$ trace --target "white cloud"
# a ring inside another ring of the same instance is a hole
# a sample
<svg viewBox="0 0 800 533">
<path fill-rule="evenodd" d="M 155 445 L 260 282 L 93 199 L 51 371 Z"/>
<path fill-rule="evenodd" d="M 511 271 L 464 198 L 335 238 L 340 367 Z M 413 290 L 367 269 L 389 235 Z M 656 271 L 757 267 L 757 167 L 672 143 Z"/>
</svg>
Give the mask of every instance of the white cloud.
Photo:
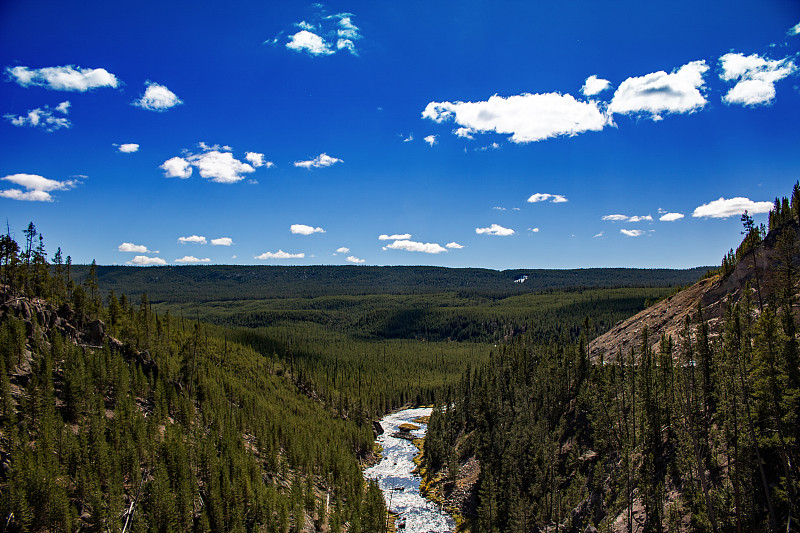
<svg viewBox="0 0 800 533">
<path fill-rule="evenodd" d="M 0 197 L 23 201 L 31 201 L 52 202 L 53 198 L 50 194 L 51 191 L 62 191 L 74 188 L 79 182 L 76 180 L 69 180 L 61 181 L 49 179 L 38 175 L 24 174 L 16 174 L 6 176 L 0 179 L 22 187 L 26 189 L 26 192 L 19 189 L 9 189 L 0 191 Z"/>
<path fill-rule="evenodd" d="M 353 256 L 348 256 L 346 259 L 347 262 L 357 264 L 365 263 L 366 261 L 367 260 L 363 259 Z"/>
<path fill-rule="evenodd" d="M 294 25 L 302 30 L 289 36 L 286 47 L 292 50 L 314 56 L 328 56 L 345 49 L 354 55 L 358 55 L 355 42 L 362 38 L 359 28 L 352 22 L 352 13 L 341 13 L 325 16 L 321 12 L 314 17 L 312 24 L 304 20 Z M 271 41 L 274 45 L 281 39 L 280 35 Z M 316 7 L 321 10 L 321 5 L 317 3 Z"/>
<path fill-rule="evenodd" d="M 423 138 L 425 139 L 422 139 L 432 147 L 438 143 L 437 139 L 438 135 L 430 135 Z"/>
<path fill-rule="evenodd" d="M 476 228 L 475 230 L 476 234 L 482 234 L 500 236 L 510 236 L 515 234 L 515 231 L 513 229 L 505 228 L 497 224 L 492 224 L 491 226 L 484 228 Z"/>
<path fill-rule="evenodd" d="M 55 90 L 83 92 L 100 87 L 109 87 L 116 88 L 120 82 L 115 76 L 102 68 L 93 69 L 77 67 L 69 65 L 57 67 L 49 67 L 38 69 L 30 69 L 24 66 L 10 67 L 6 69 L 7 74 L 22 87 L 34 86 L 40 86 Z"/>
<path fill-rule="evenodd" d="M 179 237 L 178 240 L 181 244 L 191 243 L 202 244 L 206 244 L 207 241 L 205 236 L 192 235 L 187 237 Z"/>
<path fill-rule="evenodd" d="M 701 91 L 704 87 L 703 74 L 709 69 L 704 60 L 691 62 L 668 74 L 663 71 L 651 73 L 644 76 L 628 78 L 619 85 L 608 108 L 610 113 L 625 114 L 649 114 L 653 120 L 661 120 L 664 113 L 691 113 L 704 107 L 707 102 Z"/>
<path fill-rule="evenodd" d="M 379 240 L 408 240 L 413 236 L 407 233 L 405 234 L 395 234 L 391 235 L 383 234 L 378 237 Z"/>
<path fill-rule="evenodd" d="M 414 139 L 413 133 L 411 133 L 408 135 L 409 136 L 405 138 L 404 137 L 402 142 L 406 143 L 408 142 L 412 142 Z M 402 138 L 402 135 L 401 136 Z"/>
<path fill-rule="evenodd" d="M 588 97 L 596 95 L 605 90 L 611 87 L 610 81 L 599 78 L 595 75 L 591 75 L 585 82 L 581 90 L 581 93 Z"/>
<path fill-rule="evenodd" d="M 755 202 L 747 198 L 741 197 L 736 197 L 729 199 L 721 198 L 700 206 L 695 209 L 692 216 L 699 218 L 726 218 L 743 214 L 746 209 L 750 214 L 768 213 L 774 205 L 771 201 Z"/>
<path fill-rule="evenodd" d="M 151 81 L 147 81 L 145 93 L 137 100 L 132 104 L 147 110 L 156 111 L 164 111 L 183 103 L 176 94 L 169 90 L 167 87 Z"/>
<path fill-rule="evenodd" d="M 271 168 L 275 166 L 273 162 L 265 160 L 265 156 L 261 153 L 251 152 L 246 152 L 245 158 L 253 167 L 258 168 L 264 166 Z"/>
<path fill-rule="evenodd" d="M 787 33 L 791 36 L 795 36 L 800 35 L 800 23 L 798 23 L 798 24 L 791 28 Z"/>
<path fill-rule="evenodd" d="M 210 258 L 202 258 L 202 259 L 192 256 L 185 256 L 182 258 L 173 260 L 177 263 L 184 263 L 188 264 L 199 263 L 207 263 L 211 261 Z"/>
<path fill-rule="evenodd" d="M 288 253 L 281 250 L 277 252 L 266 252 L 253 258 L 260 260 L 273 259 L 283 259 L 302 258 L 306 257 L 304 253 L 300 253 L 294 254 Z"/>
<path fill-rule="evenodd" d="M 621 229 L 620 232 L 624 235 L 628 236 L 629 237 L 637 237 L 642 235 L 646 233 L 644 230 L 637 230 Z"/>
<path fill-rule="evenodd" d="M 504 207 L 499 206 L 495 206 L 491 208 L 494 210 L 504 211 L 507 209 Z"/>
<path fill-rule="evenodd" d="M 537 227 L 533 228 L 528 228 L 528 230 L 534 233 L 537 233 L 541 230 Z"/>
<path fill-rule="evenodd" d="M 305 161 L 295 161 L 294 166 L 308 169 L 315 168 L 322 168 L 331 166 L 337 163 L 343 163 L 341 159 L 329 156 L 325 152 L 313 159 Z"/>
<path fill-rule="evenodd" d="M 345 254 L 350 252 L 350 249 L 346 247 L 341 247 L 336 250 L 336 253 L 340 253 Z"/>
<path fill-rule="evenodd" d="M 157 252 L 152 252 L 144 245 L 137 245 L 133 243 L 124 242 L 118 246 L 118 251 L 123 252 L 146 253 L 159 253 Z"/>
<path fill-rule="evenodd" d="M 464 127 L 460 127 L 453 130 L 453 134 L 461 138 L 474 139 L 473 133 L 477 133 L 470 128 Z"/>
<path fill-rule="evenodd" d="M 21 115 L 5 114 L 4 117 L 12 124 L 19 127 L 39 127 L 48 132 L 52 132 L 62 128 L 67 128 L 71 127 L 71 123 L 67 118 L 54 115 L 54 111 L 63 114 L 67 114 L 69 109 L 70 102 L 65 100 L 53 109 L 46 105 L 42 107 L 31 110 L 25 115 Z"/>
<path fill-rule="evenodd" d="M 235 183 L 246 178 L 243 174 L 256 172 L 253 167 L 234 158 L 230 152 L 222 152 L 215 150 L 200 154 L 192 155 L 186 158 L 192 164 L 197 167 L 201 177 L 205 178 L 217 183 Z"/>
<path fill-rule="evenodd" d="M 233 243 L 232 238 L 228 237 L 220 237 L 222 238 L 217 238 L 210 241 L 211 245 L 218 246 L 231 246 Z"/>
<path fill-rule="evenodd" d="M 609 122 L 609 118 L 601 111 L 596 103 L 579 101 L 569 94 L 562 95 L 557 93 L 535 94 L 526 93 L 505 98 L 497 95 L 490 97 L 487 101 L 471 102 L 430 102 L 421 115 L 438 123 L 453 119 L 456 124 L 475 132 L 486 132 L 493 131 L 500 134 L 511 134 L 510 141 L 517 143 L 524 143 L 542 140 L 563 135 L 573 136 L 586 131 L 601 131 Z"/>
<path fill-rule="evenodd" d="M 565 196 L 556 194 L 542 193 L 535 193 L 528 198 L 527 202 L 532 203 L 536 203 L 548 201 L 552 203 L 564 203 L 569 201 Z"/>
<path fill-rule="evenodd" d="M 464 246 L 456 242 L 450 242 L 445 245 L 446 248 L 451 249 L 460 249 L 464 248 Z"/>
<path fill-rule="evenodd" d="M 294 224 L 290 226 L 291 233 L 296 234 L 306 235 L 310 235 L 314 233 L 325 233 L 324 229 L 320 227 L 314 227 L 302 224 Z"/>
<path fill-rule="evenodd" d="M 383 250 L 391 249 L 398 250 L 403 250 L 413 252 L 419 252 L 433 254 L 441 253 L 448 251 L 443 247 L 436 243 L 424 243 L 407 240 L 397 240 L 392 243 L 383 247 Z"/>
<path fill-rule="evenodd" d="M 197 145 L 199 148 L 206 152 L 212 151 L 216 151 L 231 152 L 233 151 L 232 147 L 227 145 L 218 145 L 220 144 L 209 145 L 203 141 L 200 141 Z"/>
<path fill-rule="evenodd" d="M 183 179 L 188 179 L 191 175 L 193 170 L 190 163 L 186 159 L 176 156 L 164 162 L 160 167 L 164 171 L 164 175 L 169 178 L 176 177 Z"/>
<path fill-rule="evenodd" d="M 126 263 L 136 265 L 142 266 L 155 265 L 161 265 L 159 266 L 167 265 L 167 263 L 164 259 L 157 257 L 140 256 L 136 256 L 130 261 Z"/>
<path fill-rule="evenodd" d="M 721 71 L 720 78 L 725 81 L 736 81 L 736 85 L 732 88 L 728 92 L 722 99 L 726 104 L 738 104 L 746 106 L 765 105 L 770 104 L 775 98 L 775 83 L 797 71 L 797 67 L 791 59 L 787 58 L 780 60 L 767 60 L 755 54 L 748 56 L 736 53 L 728 53 L 720 58 Z"/>
<path fill-rule="evenodd" d="M 604 233 L 602 231 L 597 234 L 594 235 L 593 238 L 598 238 L 603 237 Z"/>
<path fill-rule="evenodd" d="M 324 55 L 332 55 L 334 52 L 323 38 L 314 33 L 304 29 L 289 37 L 289 41 L 286 45 L 287 48 L 300 52 L 305 52 L 315 56 Z"/>
<path fill-rule="evenodd" d="M 658 220 L 668 222 L 675 221 L 679 220 L 685 217 L 682 213 L 673 212 L 670 212 L 662 215 Z"/>
<path fill-rule="evenodd" d="M 606 215 L 602 217 L 602 220 L 607 221 L 621 221 L 634 222 L 649 221 L 653 221 L 653 217 L 650 215 L 630 216 L 619 214 L 612 214 L 610 215 Z"/>
<path fill-rule="evenodd" d="M 140 146 L 139 144 L 131 143 L 128 143 L 124 144 L 118 145 L 118 151 L 122 153 L 133 153 L 138 151 Z"/>
</svg>

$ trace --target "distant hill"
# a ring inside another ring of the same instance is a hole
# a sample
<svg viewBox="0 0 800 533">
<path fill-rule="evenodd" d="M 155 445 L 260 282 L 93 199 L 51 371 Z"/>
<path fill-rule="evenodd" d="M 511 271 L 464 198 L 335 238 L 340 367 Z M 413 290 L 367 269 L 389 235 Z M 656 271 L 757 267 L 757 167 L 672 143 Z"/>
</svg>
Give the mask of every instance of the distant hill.
<svg viewBox="0 0 800 533">
<path fill-rule="evenodd" d="M 694 282 L 709 268 L 667 269 L 598 268 L 564 270 L 520 269 L 499 271 L 490 269 L 413 266 L 268 266 L 195 265 L 157 267 L 97 266 L 99 286 L 105 291 L 111 290 L 134 297 L 146 292 L 152 303 L 177 303 L 228 300 L 375 294 L 417 294 L 462 291 L 466 293 L 501 297 L 538 291 L 604 287 L 665 287 L 686 285 Z M 89 266 L 77 265 L 72 268 L 72 278 L 80 282 L 88 276 Z M 525 282 L 514 282 L 526 276 Z"/>
</svg>

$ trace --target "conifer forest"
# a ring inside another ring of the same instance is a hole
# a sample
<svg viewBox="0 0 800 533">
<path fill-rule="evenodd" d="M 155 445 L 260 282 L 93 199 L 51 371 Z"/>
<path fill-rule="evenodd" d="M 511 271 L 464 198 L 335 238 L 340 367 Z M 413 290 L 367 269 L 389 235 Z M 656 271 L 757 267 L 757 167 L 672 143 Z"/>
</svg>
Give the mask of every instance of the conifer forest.
<svg viewBox="0 0 800 533">
<path fill-rule="evenodd" d="M 425 490 L 456 516 L 459 531 L 494 533 L 561 531 L 711 532 L 788 531 L 800 529 L 800 353 L 797 306 L 800 271 L 800 185 L 788 197 L 776 199 L 767 227 L 757 225 L 747 213 L 741 216 L 743 241 L 724 256 L 720 267 L 685 270 L 594 269 L 565 271 L 454 269 L 427 267 L 116 267 L 74 264 L 58 247 L 53 254 L 33 222 L 15 236 L 9 229 L 0 239 L 0 531 L 124 531 L 128 532 L 231 531 L 372 533 L 395 529 L 379 487 L 363 478 L 362 470 L 377 460 L 374 421 L 402 407 L 434 405 L 420 465 Z"/>
</svg>

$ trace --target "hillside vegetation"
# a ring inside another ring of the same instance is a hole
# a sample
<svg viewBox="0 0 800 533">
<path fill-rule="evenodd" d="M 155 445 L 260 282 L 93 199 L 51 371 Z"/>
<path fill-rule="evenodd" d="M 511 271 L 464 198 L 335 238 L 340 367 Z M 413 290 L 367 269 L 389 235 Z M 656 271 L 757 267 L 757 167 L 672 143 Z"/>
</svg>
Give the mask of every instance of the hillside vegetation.
<svg viewBox="0 0 800 533">
<path fill-rule="evenodd" d="M 524 333 L 494 351 L 488 363 L 469 370 L 432 413 L 425 448 L 426 483 L 463 516 L 462 529 L 484 532 L 553 531 L 789 531 L 796 529 L 800 508 L 800 472 L 797 461 L 800 451 L 800 353 L 797 336 L 797 303 L 800 260 L 800 185 L 795 185 L 791 198 L 776 199 L 768 228 L 756 226 L 746 212 L 742 217 L 744 240 L 705 281 L 669 297 L 592 341 L 592 329 L 585 326 L 576 342 L 543 342 Z"/>
</svg>

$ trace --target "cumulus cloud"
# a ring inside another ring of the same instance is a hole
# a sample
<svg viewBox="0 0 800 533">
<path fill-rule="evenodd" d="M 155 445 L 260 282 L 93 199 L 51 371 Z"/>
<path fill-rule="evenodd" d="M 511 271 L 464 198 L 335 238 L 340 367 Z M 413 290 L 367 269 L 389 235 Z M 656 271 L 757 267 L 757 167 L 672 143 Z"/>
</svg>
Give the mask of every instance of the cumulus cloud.
<svg viewBox="0 0 800 533">
<path fill-rule="evenodd" d="M 157 252 L 152 252 L 144 245 L 137 245 L 133 243 L 128 242 L 124 242 L 118 246 L 118 251 L 122 252 L 145 253 L 159 253 Z"/>
<path fill-rule="evenodd" d="M 341 159 L 329 156 L 325 153 L 323 153 L 311 160 L 301 161 L 295 161 L 293 166 L 308 169 L 315 168 L 322 168 L 331 166 L 337 163 L 343 163 Z"/>
<path fill-rule="evenodd" d="M 133 105 L 147 110 L 156 111 L 165 111 L 183 103 L 178 96 L 165 86 L 151 81 L 147 81 L 145 93 L 137 100 L 133 102 Z"/>
<path fill-rule="evenodd" d="M 695 209 L 692 216 L 698 218 L 726 218 L 740 215 L 746 211 L 752 214 L 768 213 L 774 205 L 771 201 L 755 202 L 747 198 L 741 197 L 736 197 L 729 199 L 721 198 L 700 206 Z"/>
<path fill-rule="evenodd" d="M 591 75 L 585 82 L 581 90 L 581 93 L 588 97 L 596 95 L 605 90 L 611 87 L 610 81 L 599 78 L 595 75 Z"/>
<path fill-rule="evenodd" d="M 253 258 L 260 260 L 273 259 L 283 259 L 302 258 L 306 257 L 304 253 L 299 253 L 293 254 L 285 252 L 279 249 L 278 252 L 266 252 Z"/>
<path fill-rule="evenodd" d="M 412 142 L 414 139 L 413 133 L 409 133 L 408 137 L 403 138 L 402 142 L 406 143 L 408 142 Z M 403 137 L 402 134 L 401 137 Z"/>
<path fill-rule="evenodd" d="M 139 144 L 131 143 L 125 143 L 127 144 L 114 145 L 118 147 L 118 151 L 122 153 L 133 153 L 138 151 L 140 146 Z"/>
<path fill-rule="evenodd" d="M 345 254 L 350 252 L 350 249 L 347 247 L 341 247 L 336 250 L 336 253 L 340 253 Z"/>
<path fill-rule="evenodd" d="M 644 230 L 639 230 L 621 229 L 620 232 L 624 235 L 630 237 L 637 237 L 642 235 L 646 233 Z"/>
<path fill-rule="evenodd" d="M 445 245 L 446 248 L 451 249 L 460 249 L 464 248 L 464 246 L 456 242 L 450 242 Z"/>
<path fill-rule="evenodd" d="M 220 237 L 222 238 L 217 238 L 210 241 L 211 245 L 218 246 L 231 246 L 233 243 L 232 238 L 228 237 Z"/>
<path fill-rule="evenodd" d="M 203 263 L 207 263 L 211 261 L 210 258 L 202 258 L 202 259 L 192 256 L 185 256 L 179 259 L 175 259 L 175 263 L 184 263 L 188 264 Z"/>
<path fill-rule="evenodd" d="M 612 214 L 610 215 L 606 215 L 602 217 L 602 220 L 607 221 L 625 221 L 629 220 L 627 215 L 617 214 Z"/>
<path fill-rule="evenodd" d="M 286 43 L 286 47 L 297 52 L 305 52 L 311 55 L 317 56 L 322 55 L 330 55 L 335 53 L 324 39 L 318 35 L 310 31 L 304 29 L 289 37 L 289 42 Z"/>
<path fill-rule="evenodd" d="M 431 135 L 424 137 L 424 141 L 427 143 L 432 147 L 438 143 L 437 139 L 438 135 Z"/>
<path fill-rule="evenodd" d="M 552 203 L 561 203 L 568 202 L 568 200 L 565 196 L 557 194 L 541 193 L 535 193 L 528 198 L 527 202 L 532 203 L 536 203 L 549 201 Z"/>
<path fill-rule="evenodd" d="M 424 243 L 407 240 L 397 240 L 392 243 L 387 245 L 382 248 L 384 250 L 392 249 L 397 250 L 403 250 L 413 252 L 419 252 L 433 254 L 441 253 L 448 251 L 443 247 L 436 243 Z"/>
<path fill-rule="evenodd" d="M 682 213 L 672 212 L 668 212 L 659 217 L 659 220 L 662 221 L 668 222 L 680 220 L 681 219 L 685 217 Z"/>
<path fill-rule="evenodd" d="M 480 234 L 500 236 L 510 236 L 515 234 L 515 231 L 512 229 L 503 227 L 497 224 L 491 224 L 491 226 L 484 228 L 476 228 L 475 230 L 476 234 Z"/>
<path fill-rule="evenodd" d="M 325 233 L 324 229 L 320 227 L 314 227 L 302 224 L 294 224 L 290 226 L 291 233 L 296 234 L 306 235 L 310 235 L 314 233 Z"/>
<path fill-rule="evenodd" d="M 537 227 L 533 227 L 535 228 L 528 228 L 528 230 L 534 233 L 537 233 L 541 230 Z"/>
<path fill-rule="evenodd" d="M 182 244 L 190 243 L 203 244 L 207 243 L 206 237 L 204 236 L 192 235 L 187 237 L 179 237 L 178 242 Z"/>
<path fill-rule="evenodd" d="M 251 152 L 246 152 L 245 158 L 253 167 L 258 168 L 264 166 L 271 168 L 275 166 L 273 162 L 265 160 L 265 156 L 261 153 Z"/>
<path fill-rule="evenodd" d="M 250 164 L 239 161 L 229 152 L 222 152 L 215 150 L 199 154 L 192 155 L 186 158 L 193 165 L 197 167 L 201 177 L 205 178 L 217 183 L 235 183 L 244 179 L 246 174 L 255 172 L 255 170 Z"/>
<path fill-rule="evenodd" d="M 54 115 L 54 112 L 67 115 L 70 105 L 70 101 L 66 101 L 51 109 L 48 105 L 28 111 L 26 115 L 21 115 L 5 114 L 4 117 L 12 124 L 19 127 L 38 127 L 43 129 L 48 132 L 52 132 L 62 128 L 70 128 L 71 122 L 65 117 Z"/>
<path fill-rule="evenodd" d="M 407 233 L 405 234 L 397 234 L 389 235 L 385 234 L 379 235 L 378 239 L 383 241 L 390 240 L 408 240 L 413 236 Z"/>
<path fill-rule="evenodd" d="M 704 87 L 703 75 L 709 69 L 704 60 L 691 62 L 668 74 L 663 71 L 651 73 L 644 76 L 628 78 L 619 85 L 608 108 L 609 113 L 626 114 L 649 114 L 653 120 L 661 120 L 664 113 L 690 113 L 703 108 L 707 102 L 701 91 Z"/>
<path fill-rule="evenodd" d="M 461 127 L 454 129 L 452 133 L 457 136 L 463 138 L 474 139 L 473 133 L 477 133 L 470 128 L 464 127 Z"/>
<path fill-rule="evenodd" d="M 787 58 L 780 60 L 767 60 L 755 54 L 748 56 L 737 53 L 728 53 L 720 58 L 721 71 L 720 76 L 722 80 L 736 83 L 721 100 L 728 104 L 738 104 L 746 106 L 766 105 L 772 103 L 775 98 L 775 83 L 797 71 L 797 67 L 791 59 Z"/>
<path fill-rule="evenodd" d="M 186 152 L 182 157 L 174 157 L 164 162 L 160 167 L 166 177 L 178 177 L 184 179 L 189 178 L 192 174 L 192 167 L 196 167 L 201 177 L 217 183 L 234 183 L 244 180 L 247 174 L 255 172 L 255 168 L 249 164 L 235 158 L 231 152 L 231 147 L 215 145 L 210 146 L 203 142 L 197 144 L 204 152 L 195 154 Z M 262 155 L 251 152 L 247 152 L 246 160 L 254 159 L 253 155 Z M 270 162 L 264 163 L 260 166 L 273 166 Z"/>
<path fill-rule="evenodd" d="M 169 178 L 176 177 L 183 179 L 188 179 L 191 175 L 193 170 L 189 161 L 181 157 L 176 157 L 171 158 L 163 163 L 160 167 L 164 171 L 164 175 Z"/>
<path fill-rule="evenodd" d="M 55 90 L 83 92 L 100 87 L 110 87 L 115 88 L 120 84 L 115 75 L 102 68 L 91 69 L 69 65 L 56 67 L 48 67 L 37 69 L 30 69 L 24 66 L 10 67 L 6 69 L 7 75 L 23 87 L 34 86 L 40 86 Z"/>
<path fill-rule="evenodd" d="M 14 174 L 0 178 L 0 180 L 7 181 L 23 188 L 27 190 L 15 189 L 0 190 L 0 197 L 23 201 L 31 201 L 52 202 L 53 198 L 50 192 L 55 191 L 62 191 L 74 188 L 79 182 L 76 180 L 67 180 L 61 181 L 49 179 L 38 175 L 26 174 Z"/>
<path fill-rule="evenodd" d="M 367 260 L 363 259 L 353 256 L 348 256 L 346 259 L 347 262 L 357 264 L 365 263 L 366 261 Z"/>
<path fill-rule="evenodd" d="M 325 15 L 321 12 L 315 15 L 312 24 L 304 20 L 294 25 L 301 30 L 289 36 L 285 46 L 289 49 L 301 53 L 306 53 L 312 56 L 329 56 L 339 51 L 346 50 L 354 55 L 358 55 L 356 47 L 356 41 L 362 38 L 359 28 L 352 21 L 353 14 L 347 13 L 342 13 L 331 15 Z M 281 40 L 281 34 L 271 42 L 275 44 Z"/>
<path fill-rule="evenodd" d="M 795 36 L 800 35 L 800 23 L 798 23 L 798 24 L 791 28 L 787 33 L 792 36 Z"/>
<path fill-rule="evenodd" d="M 517 143 L 527 143 L 564 135 L 573 136 L 586 131 L 601 131 L 609 122 L 608 117 L 601 111 L 596 103 L 579 101 L 569 94 L 562 95 L 557 93 L 533 94 L 525 93 L 508 97 L 492 96 L 487 101 L 471 102 L 430 102 L 422 113 L 422 117 L 441 123 L 452 119 L 455 123 L 471 132 L 488 132 L 493 131 L 500 134 L 511 134 L 510 141 Z"/>
<path fill-rule="evenodd" d="M 127 262 L 129 264 L 141 266 L 157 265 L 160 266 L 167 265 L 167 263 L 164 259 L 157 257 L 151 257 L 139 255 L 140 256 L 135 256 L 132 260 Z"/>
</svg>

